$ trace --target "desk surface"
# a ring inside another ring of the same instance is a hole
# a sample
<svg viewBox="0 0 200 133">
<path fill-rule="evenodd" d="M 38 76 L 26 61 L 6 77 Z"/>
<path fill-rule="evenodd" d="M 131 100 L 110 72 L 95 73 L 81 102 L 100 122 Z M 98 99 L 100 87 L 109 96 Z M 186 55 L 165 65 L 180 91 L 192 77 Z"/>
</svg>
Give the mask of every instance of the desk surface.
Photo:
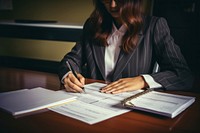
<svg viewBox="0 0 200 133">
<path fill-rule="evenodd" d="M 80 121 L 67 117 L 51 111 L 47 111 L 31 115 L 18 118 L 14 118 L 10 115 L 0 110 L 0 132 L 4 133 L 13 132 L 25 132 L 29 133 L 31 132 L 38 133 L 43 132 L 41 133 L 48 132 L 48 133 L 55 132 L 60 133 L 65 132 L 80 133 L 78 132 L 88 133 L 92 132 L 98 133 L 102 133 L 106 132 L 110 133 L 114 132 L 115 133 L 129 133 L 127 132 L 134 133 L 132 132 L 148 133 L 153 132 L 151 133 L 180 132 L 188 132 L 195 133 L 200 132 L 200 125 L 199 127 L 200 119 L 200 94 L 196 93 L 186 92 L 180 92 L 170 91 L 173 93 L 187 95 L 196 97 L 195 103 L 177 117 L 173 119 L 168 118 L 139 111 L 134 110 L 130 112 L 124 114 L 104 121 L 93 125 L 89 125 Z M 39 86 L 54 90 L 58 90 L 61 89 L 60 83 L 58 78 L 56 74 L 17 69 L 7 68 L 0 67 L 0 92 L 9 91 L 18 89 L 38 87 Z M 88 79 L 85 82 L 89 83 L 97 81 Z"/>
</svg>

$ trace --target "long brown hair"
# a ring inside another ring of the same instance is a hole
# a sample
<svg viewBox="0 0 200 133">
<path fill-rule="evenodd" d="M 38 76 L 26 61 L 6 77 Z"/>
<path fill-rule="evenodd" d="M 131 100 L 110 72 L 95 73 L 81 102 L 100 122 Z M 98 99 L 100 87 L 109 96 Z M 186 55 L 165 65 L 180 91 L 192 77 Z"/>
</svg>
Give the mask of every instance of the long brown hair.
<svg viewBox="0 0 200 133">
<path fill-rule="evenodd" d="M 120 15 L 123 23 L 127 28 L 127 30 L 125 34 L 122 39 L 122 43 L 121 47 L 124 51 L 128 53 L 132 51 L 136 46 L 138 41 L 138 33 L 140 30 L 142 26 L 143 21 L 142 18 L 142 0 L 120 0 L 121 4 L 120 9 Z M 112 29 L 113 20 L 112 17 L 107 11 L 104 5 L 101 1 L 102 0 L 93 0 L 94 2 L 95 8 L 90 17 L 91 22 L 92 26 L 90 33 L 91 33 L 91 37 L 96 43 L 101 45 L 103 44 L 104 46 L 108 45 L 106 40 L 110 33 L 111 33 Z"/>
</svg>

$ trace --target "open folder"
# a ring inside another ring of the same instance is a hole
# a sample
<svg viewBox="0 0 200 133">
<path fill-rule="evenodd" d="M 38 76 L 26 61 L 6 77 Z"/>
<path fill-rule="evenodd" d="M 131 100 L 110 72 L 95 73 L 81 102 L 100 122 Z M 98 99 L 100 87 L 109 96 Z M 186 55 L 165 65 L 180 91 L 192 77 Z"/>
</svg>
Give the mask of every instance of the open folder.
<svg viewBox="0 0 200 133">
<path fill-rule="evenodd" d="M 58 93 L 55 91 L 39 87 L 31 89 L 25 89 L 14 91 L 0 93 L 0 108 L 10 113 L 15 116 L 20 115 L 47 108 L 57 105 L 65 103 L 70 101 L 75 100 L 76 97 L 70 95 Z"/>
<path fill-rule="evenodd" d="M 162 115 L 165 116 L 173 118 L 175 117 L 187 108 L 195 101 L 195 97 L 185 96 L 180 95 L 172 94 L 161 92 L 149 90 L 145 90 L 147 91 L 142 92 L 127 98 L 121 102 L 126 107 L 130 108 L 144 111 Z"/>
</svg>

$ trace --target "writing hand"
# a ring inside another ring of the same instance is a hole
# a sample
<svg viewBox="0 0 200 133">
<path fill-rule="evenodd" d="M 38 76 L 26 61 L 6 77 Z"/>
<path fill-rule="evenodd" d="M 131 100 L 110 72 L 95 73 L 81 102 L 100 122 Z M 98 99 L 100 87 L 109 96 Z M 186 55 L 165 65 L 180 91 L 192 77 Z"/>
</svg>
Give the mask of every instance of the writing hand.
<svg viewBox="0 0 200 133">
<path fill-rule="evenodd" d="M 70 92 L 81 93 L 85 91 L 81 88 L 83 88 L 85 84 L 85 79 L 81 74 L 77 74 L 78 79 L 73 75 L 75 74 L 69 73 L 68 75 L 64 80 L 64 86 L 66 90 L 66 91 Z"/>
<path fill-rule="evenodd" d="M 114 94 L 130 91 L 137 90 L 144 88 L 147 88 L 148 86 L 148 84 L 147 84 L 142 76 L 136 76 L 138 77 L 128 78 L 123 78 L 109 84 L 105 87 L 101 89 L 101 92 L 105 93 L 109 93 Z"/>
</svg>

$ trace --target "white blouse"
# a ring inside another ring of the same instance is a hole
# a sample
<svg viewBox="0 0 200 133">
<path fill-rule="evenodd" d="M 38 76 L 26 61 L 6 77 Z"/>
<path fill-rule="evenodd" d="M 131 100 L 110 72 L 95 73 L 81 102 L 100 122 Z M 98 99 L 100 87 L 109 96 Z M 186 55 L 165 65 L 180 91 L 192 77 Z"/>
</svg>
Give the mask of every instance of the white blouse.
<svg viewBox="0 0 200 133">
<path fill-rule="evenodd" d="M 105 72 L 106 80 L 110 81 L 109 80 L 109 75 L 111 75 L 112 74 L 116 64 L 120 51 L 120 46 L 122 42 L 122 38 L 126 31 L 127 30 L 125 26 L 123 24 L 118 30 L 114 24 L 113 23 L 113 28 L 111 34 L 108 38 L 107 41 L 108 45 L 105 49 L 105 60 L 104 58 L 105 64 Z M 150 75 L 146 74 L 144 75 L 142 75 L 149 86 L 151 88 L 158 88 L 162 87 L 162 85 L 156 82 Z"/>
</svg>

